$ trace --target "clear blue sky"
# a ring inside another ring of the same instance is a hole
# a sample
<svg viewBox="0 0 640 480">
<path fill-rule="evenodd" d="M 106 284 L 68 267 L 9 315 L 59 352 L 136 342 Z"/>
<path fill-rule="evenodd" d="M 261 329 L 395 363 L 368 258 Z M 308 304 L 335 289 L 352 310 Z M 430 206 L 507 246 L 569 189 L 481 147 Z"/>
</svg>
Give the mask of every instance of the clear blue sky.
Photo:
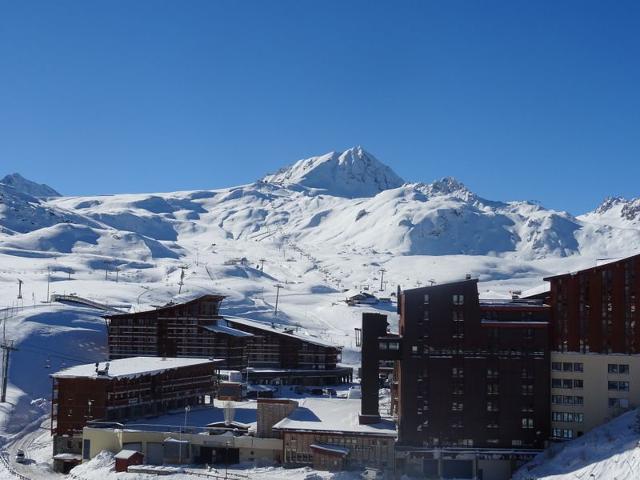
<svg viewBox="0 0 640 480">
<path fill-rule="evenodd" d="M 166 191 L 230 186 L 249 182 L 298 159 L 360 144 L 409 181 L 428 181 L 448 175 L 458 178 L 479 194 L 492 199 L 535 199 L 550 207 L 581 213 L 596 206 L 607 195 L 640 196 L 640 3 L 636 1 L 418 1 L 292 0 L 254 1 L 28 1 L 0 2 L 0 173 L 17 172 L 69 194 Z"/>
</svg>

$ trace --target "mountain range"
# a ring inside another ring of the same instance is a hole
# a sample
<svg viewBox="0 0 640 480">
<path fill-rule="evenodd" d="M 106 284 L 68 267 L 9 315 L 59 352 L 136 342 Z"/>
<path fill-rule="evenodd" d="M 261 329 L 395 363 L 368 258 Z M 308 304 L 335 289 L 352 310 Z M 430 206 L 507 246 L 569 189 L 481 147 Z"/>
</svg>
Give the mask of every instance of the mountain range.
<svg viewBox="0 0 640 480">
<path fill-rule="evenodd" d="M 263 241 L 267 239 L 284 242 L 403 255 L 483 255 L 533 259 L 587 255 L 600 258 L 623 255 L 640 249 L 640 199 L 609 198 L 593 211 L 577 216 L 526 201 L 499 201 L 484 199 L 453 178 L 445 178 L 429 183 L 413 183 L 406 181 L 360 146 L 347 150 L 304 159 L 248 185 L 205 191 L 103 196 L 63 197 L 50 187 L 36 184 L 16 174 L 6 176 L 0 183 L 0 247 L 7 249 L 67 253 L 78 251 L 109 255 L 120 250 L 140 261 L 159 257 L 178 258 L 184 254 L 184 241 L 201 237 Z"/>
</svg>

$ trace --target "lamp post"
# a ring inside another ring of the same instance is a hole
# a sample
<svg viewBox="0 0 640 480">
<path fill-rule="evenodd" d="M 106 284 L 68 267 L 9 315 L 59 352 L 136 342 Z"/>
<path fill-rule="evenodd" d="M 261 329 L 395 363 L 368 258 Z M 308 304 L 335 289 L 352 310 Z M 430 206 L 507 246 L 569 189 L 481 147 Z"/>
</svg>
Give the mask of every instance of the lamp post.
<svg viewBox="0 0 640 480">
<path fill-rule="evenodd" d="M 183 431 L 186 431 L 187 419 L 188 412 L 190 411 L 190 407 L 188 404 L 184 409 L 185 411 L 184 424 L 183 428 L 181 428 L 180 432 L 179 453 L 179 464 L 183 463 L 182 462 L 182 454 L 183 442 L 182 444 L 183 436 Z"/>
<path fill-rule="evenodd" d="M 230 441 L 226 441 L 225 446 L 225 480 L 228 478 L 228 465 L 229 463 L 228 454 L 230 443 Z"/>
</svg>

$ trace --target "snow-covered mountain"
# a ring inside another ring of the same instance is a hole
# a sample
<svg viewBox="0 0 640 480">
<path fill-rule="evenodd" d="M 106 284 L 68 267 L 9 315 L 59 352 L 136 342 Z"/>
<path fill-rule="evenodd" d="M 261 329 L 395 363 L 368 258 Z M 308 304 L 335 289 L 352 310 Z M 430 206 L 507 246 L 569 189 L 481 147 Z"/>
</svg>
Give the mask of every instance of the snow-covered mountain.
<svg viewBox="0 0 640 480">
<path fill-rule="evenodd" d="M 335 152 L 299 161 L 275 174 L 251 184 L 222 190 L 92 197 L 62 197 L 45 200 L 36 198 L 0 184 L 0 228 L 11 237 L 47 228 L 37 235 L 47 237 L 47 242 L 23 241 L 24 245 L 67 253 L 87 248 L 70 245 L 68 237 L 82 233 L 80 242 L 93 243 L 95 254 L 101 251 L 97 237 L 129 237 L 133 234 L 155 254 L 139 255 L 145 261 L 155 256 L 178 257 L 195 237 L 288 243 L 315 248 L 319 245 L 334 251 L 349 249 L 360 252 L 384 252 L 391 255 L 475 255 L 529 259 L 559 258 L 580 255 L 596 258 L 622 255 L 640 250 L 640 231 L 637 227 L 639 200 L 611 199 L 594 211 L 579 217 L 526 201 L 491 201 L 478 196 L 452 177 L 429 183 L 407 183 L 359 146 L 340 153 Z M 0 238 L 0 245 L 15 248 L 22 243 L 16 238 Z M 72 228 L 50 230 L 51 226 L 64 222 L 76 225 Z M 80 226 L 91 228 L 96 240 L 92 242 Z M 66 235 L 66 241 L 53 240 L 54 235 Z"/>
<path fill-rule="evenodd" d="M 45 184 L 39 184 L 30 180 L 26 179 L 17 173 L 5 175 L 5 178 L 0 179 L 0 183 L 14 188 L 16 191 L 36 197 L 57 197 L 61 195 L 57 191 Z"/>
<path fill-rule="evenodd" d="M 292 165 L 282 169 L 274 174 L 265 176 L 262 180 L 265 182 L 288 187 L 304 187 L 320 190 L 329 195 L 349 198 L 373 196 L 385 190 L 400 187 L 404 182 L 391 168 L 378 161 L 375 157 L 359 146 L 340 152 L 331 152 L 327 154 L 297 161 Z"/>
</svg>

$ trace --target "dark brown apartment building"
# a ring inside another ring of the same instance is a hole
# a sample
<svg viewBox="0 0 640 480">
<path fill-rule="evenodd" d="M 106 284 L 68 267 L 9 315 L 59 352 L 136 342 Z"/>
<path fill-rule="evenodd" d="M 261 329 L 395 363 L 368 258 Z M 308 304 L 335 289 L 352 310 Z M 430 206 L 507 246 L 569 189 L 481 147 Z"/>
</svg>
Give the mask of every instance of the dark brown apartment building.
<svg viewBox="0 0 640 480">
<path fill-rule="evenodd" d="M 476 280 L 467 280 L 402 291 L 398 297 L 399 329 L 398 335 L 388 334 L 386 316 L 378 314 L 364 314 L 362 330 L 362 401 L 361 422 L 373 422 L 378 416 L 378 381 L 380 361 L 395 360 L 396 402 L 399 434 L 396 450 L 396 470 L 432 478 L 509 478 L 513 469 L 543 448 L 549 435 L 550 421 L 549 391 L 548 307 L 540 300 L 479 300 Z"/>
<path fill-rule="evenodd" d="M 340 366 L 341 348 L 321 338 L 302 334 L 294 327 L 260 322 L 243 318 L 219 315 L 220 304 L 224 297 L 216 295 L 204 295 L 182 304 L 170 304 L 153 310 L 107 316 L 109 351 L 110 359 L 135 356 L 198 357 L 223 359 L 222 369 L 248 372 L 252 383 L 310 384 L 334 384 L 350 381 L 352 377 L 352 368 Z"/>
<path fill-rule="evenodd" d="M 57 454 L 78 454 L 82 451 L 80 443 L 83 428 L 88 422 L 97 421 L 114 422 L 161 414 L 173 409 L 203 404 L 207 398 L 212 400 L 216 392 L 219 361 L 200 358 L 135 357 L 93 364 L 80 365 L 68 368 L 51 375 L 53 380 L 51 430 L 54 440 L 54 459 Z"/>
<path fill-rule="evenodd" d="M 640 406 L 640 382 L 635 380 L 640 372 L 640 326 L 638 317 L 640 310 L 640 254 L 623 259 L 604 261 L 590 268 L 546 278 L 550 283 L 551 323 L 551 392 L 552 438 L 558 440 L 572 439 L 632 408 Z"/>
</svg>

